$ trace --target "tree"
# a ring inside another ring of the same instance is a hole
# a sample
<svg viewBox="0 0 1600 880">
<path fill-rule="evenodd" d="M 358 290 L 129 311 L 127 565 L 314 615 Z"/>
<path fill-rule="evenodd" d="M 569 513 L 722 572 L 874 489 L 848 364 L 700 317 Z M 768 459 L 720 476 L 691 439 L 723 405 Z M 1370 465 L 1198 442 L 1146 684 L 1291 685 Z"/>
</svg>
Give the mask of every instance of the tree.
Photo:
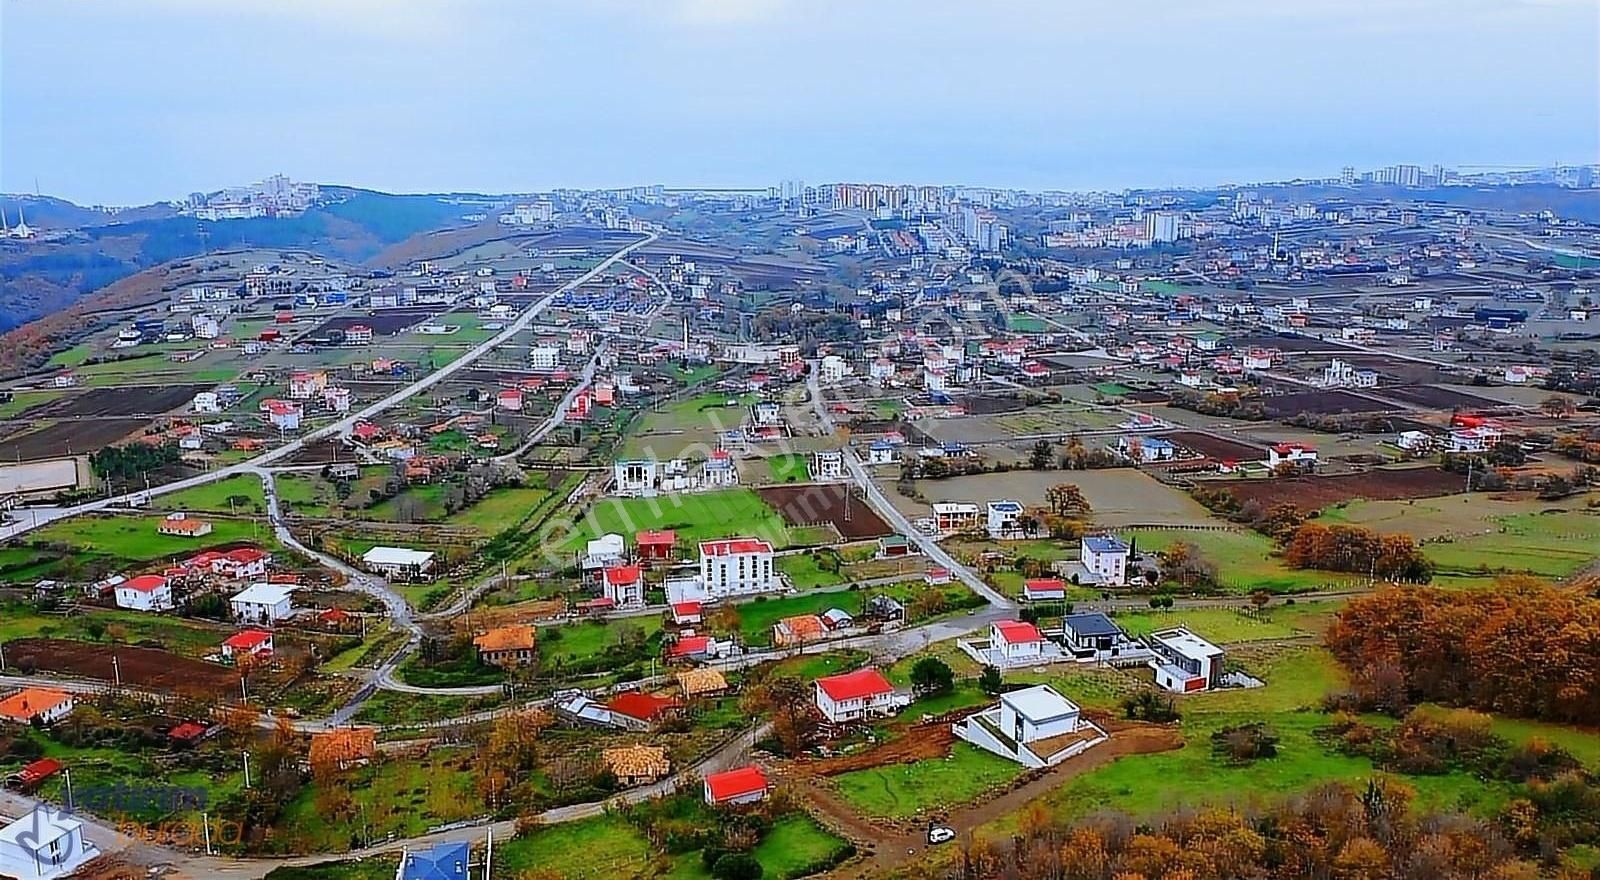
<svg viewBox="0 0 1600 880">
<path fill-rule="evenodd" d="M 1053 461 L 1052 447 L 1048 440 L 1039 440 L 1033 446 L 1029 455 L 1029 468 L 1033 470 L 1045 470 L 1049 469 Z"/>
<path fill-rule="evenodd" d="M 1545 414 L 1555 418 L 1567 418 L 1577 409 L 1568 398 L 1558 394 L 1553 394 L 1541 401 L 1540 408 Z"/>
<path fill-rule="evenodd" d="M 764 871 L 762 866 L 751 854 L 739 852 L 730 852 L 719 857 L 710 870 L 714 880 L 760 880 Z"/>
<path fill-rule="evenodd" d="M 1180 541 L 1173 544 L 1160 554 L 1162 561 L 1162 571 L 1166 580 L 1175 581 L 1186 589 L 1204 588 L 1214 586 L 1217 579 L 1217 565 L 1204 557 L 1198 546 L 1192 543 Z"/>
<path fill-rule="evenodd" d="M 1068 483 L 1052 485 L 1046 492 L 1046 502 L 1051 511 L 1058 516 L 1082 518 L 1091 513 L 1093 509 L 1077 485 Z"/>
<path fill-rule="evenodd" d="M 935 657 L 923 657 L 916 662 L 911 671 L 910 678 L 914 692 L 919 696 L 931 696 L 947 694 L 953 690 L 954 682 L 954 673 L 946 663 Z"/>
<path fill-rule="evenodd" d="M 979 679 L 979 686 L 985 693 L 991 696 L 996 696 L 1001 693 L 1003 686 L 1002 676 L 999 669 L 991 665 L 986 665 L 981 672 Z"/>
</svg>

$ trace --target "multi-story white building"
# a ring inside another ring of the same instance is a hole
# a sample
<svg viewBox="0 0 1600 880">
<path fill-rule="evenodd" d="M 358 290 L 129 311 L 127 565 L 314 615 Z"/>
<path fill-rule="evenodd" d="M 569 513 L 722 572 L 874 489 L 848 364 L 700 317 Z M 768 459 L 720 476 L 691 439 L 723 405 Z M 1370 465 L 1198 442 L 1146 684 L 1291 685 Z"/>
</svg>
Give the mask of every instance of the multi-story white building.
<svg viewBox="0 0 1600 880">
<path fill-rule="evenodd" d="M 1083 536 L 1080 540 L 1080 556 L 1082 564 L 1097 580 L 1097 584 L 1121 586 L 1126 584 L 1127 577 L 1126 572 L 1130 551 L 1128 544 L 1113 536 Z"/>
<path fill-rule="evenodd" d="M 774 591 L 782 588 L 782 582 L 775 570 L 772 545 L 760 539 L 744 537 L 704 542 L 700 543 L 700 582 L 705 592 L 712 598 Z"/>
<path fill-rule="evenodd" d="M 643 496 L 654 495 L 660 480 L 660 463 L 652 459 L 616 461 L 613 466 L 614 480 L 612 494 L 622 496 Z"/>
<path fill-rule="evenodd" d="M 997 540 L 1016 539 L 1025 537 L 1020 520 L 1023 514 L 1023 507 L 1019 502 L 1011 500 L 989 501 L 986 506 L 986 531 L 991 538 Z"/>
<path fill-rule="evenodd" d="M 896 692 L 893 686 L 879 670 L 870 667 L 851 672 L 820 678 L 814 682 L 815 704 L 824 717 L 834 723 L 858 721 L 872 717 L 892 715 L 910 703 L 908 695 Z"/>
<path fill-rule="evenodd" d="M 530 348 L 529 354 L 530 364 L 533 370 L 552 371 L 559 367 L 561 350 L 557 345 L 538 345 Z"/>
<path fill-rule="evenodd" d="M 119 608 L 142 611 L 155 612 L 170 610 L 175 607 L 170 584 L 167 578 L 157 575 L 142 575 L 125 581 L 115 587 L 115 600 Z"/>
</svg>

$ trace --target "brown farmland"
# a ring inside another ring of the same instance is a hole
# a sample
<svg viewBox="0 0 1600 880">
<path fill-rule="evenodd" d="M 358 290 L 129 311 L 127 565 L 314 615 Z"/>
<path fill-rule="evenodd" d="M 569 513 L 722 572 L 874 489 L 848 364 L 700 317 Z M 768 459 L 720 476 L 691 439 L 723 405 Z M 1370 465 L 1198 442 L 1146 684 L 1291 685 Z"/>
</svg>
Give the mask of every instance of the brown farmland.
<svg viewBox="0 0 1600 880">
<path fill-rule="evenodd" d="M 120 682 L 129 686 L 169 691 L 204 692 L 219 696 L 237 694 L 239 686 L 237 673 L 228 667 L 180 656 L 162 649 L 118 645 L 114 646 L 62 639 L 28 638 L 6 642 L 7 662 L 16 666 L 111 682 L 115 681 L 120 670 Z"/>
<path fill-rule="evenodd" d="M 213 387 L 207 384 L 175 384 L 171 385 L 149 385 L 95 388 L 84 393 L 57 400 L 31 413 L 35 416 L 63 417 L 160 415 L 189 404 L 195 394 Z"/>
<path fill-rule="evenodd" d="M 1266 507 L 1282 502 L 1292 503 L 1305 512 L 1352 499 L 1389 500 L 1442 496 L 1461 491 L 1464 487 L 1464 476 L 1450 473 L 1431 467 L 1377 469 L 1357 474 L 1322 477 L 1314 476 L 1280 479 L 1246 481 L 1226 486 L 1227 490 L 1242 502 L 1253 500 Z"/>
<path fill-rule="evenodd" d="M 890 534 L 894 531 L 865 501 L 843 484 L 811 484 L 767 487 L 757 490 L 763 501 L 780 513 L 790 526 L 806 526 L 831 523 L 844 539 L 853 540 L 873 538 Z"/>
<path fill-rule="evenodd" d="M 9 462 L 30 461 L 90 453 L 119 441 L 143 428 L 148 422 L 143 419 L 96 419 L 92 420 L 58 422 L 28 433 L 12 435 L 0 443 L 0 460 Z"/>
</svg>

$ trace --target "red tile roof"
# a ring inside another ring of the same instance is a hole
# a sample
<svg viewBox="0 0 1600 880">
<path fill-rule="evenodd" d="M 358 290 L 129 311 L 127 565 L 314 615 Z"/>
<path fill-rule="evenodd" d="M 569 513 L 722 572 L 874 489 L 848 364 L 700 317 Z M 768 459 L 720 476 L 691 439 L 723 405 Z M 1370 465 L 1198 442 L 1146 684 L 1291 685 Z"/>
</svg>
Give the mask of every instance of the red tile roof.
<svg viewBox="0 0 1600 880">
<path fill-rule="evenodd" d="M 34 785 L 48 778 L 61 770 L 64 766 L 59 760 L 52 758 L 43 758 L 24 766 L 20 772 L 20 781 L 25 785 Z"/>
<path fill-rule="evenodd" d="M 710 640 L 708 636 L 689 636 L 678 639 L 668 651 L 669 657 L 685 657 L 703 653 L 707 650 Z"/>
<path fill-rule="evenodd" d="M 233 635 L 226 639 L 223 644 L 235 650 L 251 650 L 263 644 L 271 639 L 270 633 L 259 630 L 244 630 Z"/>
<path fill-rule="evenodd" d="M 699 548 L 702 555 L 711 556 L 720 556 L 747 553 L 769 553 L 773 551 L 770 543 L 754 538 L 736 538 L 724 540 L 701 542 Z"/>
<path fill-rule="evenodd" d="M 868 698 L 893 692 L 893 686 L 877 668 L 866 668 L 850 672 L 816 679 L 816 685 L 834 702 Z"/>
<path fill-rule="evenodd" d="M 1042 636 L 1039 630 L 1034 624 L 1018 621 L 1001 621 L 994 624 L 1002 639 L 1011 644 L 1042 641 Z"/>
<path fill-rule="evenodd" d="M 646 530 L 637 533 L 635 539 L 636 545 L 671 545 L 676 543 L 676 534 L 674 530 L 662 530 L 658 531 Z"/>
<path fill-rule="evenodd" d="M 721 802 L 767 790 L 768 781 L 763 771 L 757 766 L 748 766 L 719 773 L 710 774 L 705 777 L 705 784 L 713 802 Z"/>
<path fill-rule="evenodd" d="M 674 698 L 637 692 L 631 692 L 617 695 L 607 703 L 607 708 L 613 712 L 644 721 L 653 721 L 682 705 Z"/>
<path fill-rule="evenodd" d="M 142 575 L 126 581 L 119 586 L 139 592 L 150 593 L 165 587 L 168 582 L 166 578 L 158 575 Z"/>
<path fill-rule="evenodd" d="M 603 575 L 607 583 L 613 585 L 622 585 L 636 583 L 640 578 L 642 569 L 637 565 L 612 566 L 604 570 Z"/>
</svg>

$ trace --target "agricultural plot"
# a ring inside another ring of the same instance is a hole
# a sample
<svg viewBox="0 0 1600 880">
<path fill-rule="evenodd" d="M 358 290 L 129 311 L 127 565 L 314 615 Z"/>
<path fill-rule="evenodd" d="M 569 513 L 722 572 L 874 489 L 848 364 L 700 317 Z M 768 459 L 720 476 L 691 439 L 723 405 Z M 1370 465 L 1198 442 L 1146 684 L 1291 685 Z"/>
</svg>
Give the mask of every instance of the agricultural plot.
<svg viewBox="0 0 1600 880">
<path fill-rule="evenodd" d="M 258 520 L 215 519 L 211 533 L 198 539 L 158 534 L 157 528 L 162 516 L 107 516 L 87 515 L 53 523 L 31 534 L 32 539 L 46 543 L 56 543 L 71 547 L 85 554 L 107 558 L 118 563 L 137 563 L 189 555 L 206 549 L 246 545 L 260 546 L 270 550 L 280 549 L 270 527 Z"/>
<path fill-rule="evenodd" d="M 970 802 L 989 791 L 1011 781 L 1025 771 L 1022 765 L 959 741 L 953 746 L 948 757 L 905 764 L 894 763 L 832 777 L 833 785 L 844 800 L 864 815 L 893 819 L 906 819 L 921 813 L 949 808 Z"/>
<path fill-rule="evenodd" d="M 0 419 L 8 419 L 17 418 L 26 414 L 31 410 L 41 407 L 62 396 L 63 392 L 52 390 L 40 390 L 36 391 L 14 391 L 10 400 L 0 404 Z"/>
<path fill-rule="evenodd" d="M 253 474 L 238 474 L 224 479 L 167 494 L 154 496 L 152 500 L 153 505 L 161 509 L 190 512 L 247 513 L 265 513 L 265 501 L 261 480 Z"/>
<path fill-rule="evenodd" d="M 1111 528 L 1133 524 L 1204 525 L 1217 523 L 1210 513 L 1186 493 L 1133 468 L 1097 470 L 1036 472 L 1018 471 L 917 482 L 917 489 L 927 499 L 939 501 L 968 501 L 981 504 L 989 500 L 1012 499 L 1029 506 L 1043 506 L 1048 487 L 1060 483 L 1076 484 L 1093 509 L 1091 519 L 1098 525 Z"/>
<path fill-rule="evenodd" d="M 718 440 L 721 433 L 739 428 L 745 420 L 748 405 L 755 401 L 752 395 L 729 395 L 720 393 L 702 395 L 647 411 L 640 417 L 636 428 L 624 443 L 621 454 L 623 458 L 653 458 L 664 460 L 681 457 L 702 458 L 710 451 L 718 448 Z"/>
<path fill-rule="evenodd" d="M 120 680 L 127 685 L 162 690 L 202 691 L 215 696 L 236 694 L 239 684 L 238 674 L 230 667 L 186 658 L 163 649 L 123 646 L 114 649 L 86 642 L 43 638 L 12 640 L 6 644 L 7 662 L 23 669 L 32 669 L 106 681 Z"/>
<path fill-rule="evenodd" d="M 1523 573 L 1555 578 L 1568 576 L 1600 557 L 1600 515 L 1586 509 L 1581 498 L 1549 503 L 1526 496 L 1473 493 L 1411 501 L 1357 501 L 1323 511 L 1319 522 L 1362 525 L 1382 532 L 1407 534 L 1421 541 L 1424 554 L 1434 564 L 1438 575 L 1484 577 L 1505 573 Z"/>
<path fill-rule="evenodd" d="M 1504 405 L 1501 401 L 1449 387 L 1430 385 L 1415 385 L 1384 388 L 1374 393 L 1384 398 L 1427 409 L 1449 410 L 1457 408 L 1467 410 L 1497 408 Z"/>
<path fill-rule="evenodd" d="M 583 542 L 607 533 L 619 533 L 630 539 L 639 530 L 675 529 L 680 541 L 690 543 L 734 536 L 758 536 L 781 548 L 792 544 L 791 532 L 783 517 L 751 489 L 733 489 L 715 492 L 663 495 L 653 498 L 602 498 L 576 517 L 565 535 L 558 533 L 552 536 L 567 552 L 581 550 Z"/>
<path fill-rule="evenodd" d="M 92 452 L 109 445 L 113 445 L 138 432 L 149 423 L 144 419 L 122 419 L 110 418 L 78 421 L 46 422 L 35 430 L 9 435 L 0 445 L 0 461 L 16 462 L 56 458 Z"/>
<path fill-rule="evenodd" d="M 917 422 L 918 428 L 939 442 L 970 444 L 1001 442 L 1047 434 L 1053 435 L 1108 429 L 1125 420 L 1127 416 L 1114 410 L 1066 404 L 1051 404 L 1032 407 L 1020 411 Z"/>
<path fill-rule="evenodd" d="M 56 417 L 77 417 L 136 416 L 157 415 L 181 408 L 189 404 L 195 394 L 208 389 L 210 384 L 186 384 L 108 388 L 96 388 L 56 401 L 35 414 Z"/>
<path fill-rule="evenodd" d="M 762 501 L 780 514 L 787 525 L 794 529 L 818 526 L 829 526 L 845 540 L 860 540 L 880 537 L 891 534 L 893 530 L 850 485 L 842 484 L 814 484 L 803 486 L 765 487 L 757 491 Z"/>
<path fill-rule="evenodd" d="M 1262 590 L 1274 593 L 1291 593 L 1346 585 L 1354 576 L 1287 568 L 1276 555 L 1276 548 L 1271 539 L 1257 532 L 1241 529 L 1216 530 L 1142 529 L 1124 536 L 1134 541 L 1139 551 L 1159 551 L 1179 542 L 1193 544 L 1204 558 L 1216 564 L 1219 587 L 1228 592 L 1247 593 Z"/>
<path fill-rule="evenodd" d="M 1419 498 L 1444 495 L 1461 490 L 1466 477 L 1429 466 L 1405 468 L 1376 469 L 1360 473 L 1334 476 L 1315 476 L 1208 483 L 1215 488 L 1224 488 L 1242 503 L 1252 500 L 1268 507 L 1281 502 L 1293 503 L 1304 512 L 1355 499 L 1384 500 Z"/>
<path fill-rule="evenodd" d="M 1270 418 L 1288 418 L 1303 413 L 1315 415 L 1328 414 L 1385 412 L 1396 408 L 1391 404 L 1365 395 L 1343 390 L 1326 390 L 1293 393 L 1262 398 L 1263 408 Z"/>
<path fill-rule="evenodd" d="M 1178 750 L 1146 755 L 1131 755 L 1076 776 L 1041 799 L 1055 817 L 1068 822 L 1109 808 L 1141 817 L 1182 806 L 1243 804 L 1302 792 L 1334 780 L 1359 786 L 1375 772 L 1370 760 L 1333 753 L 1313 733 L 1328 717 L 1312 710 L 1327 692 L 1344 686 L 1343 672 L 1322 648 L 1242 648 L 1232 653 L 1248 671 L 1267 682 L 1265 687 L 1241 691 L 1226 691 L 1177 698 L 1185 744 Z M 1436 776 L 1406 776 L 1403 781 L 1416 789 L 1419 804 L 1427 809 L 1458 808 L 1479 814 L 1502 805 L 1509 791 L 1506 783 L 1486 782 L 1467 772 L 1454 771 Z M 1212 753 L 1210 734 L 1226 725 L 1263 721 L 1279 734 L 1278 756 L 1233 767 Z M 997 831 L 1009 827 L 1014 817 L 998 823 Z M 1069 689 L 1062 691 L 1073 700 L 1079 696 Z"/>
<path fill-rule="evenodd" d="M 804 482 L 810 480 L 810 472 L 806 456 L 797 454 L 783 454 L 770 457 L 766 460 L 772 482 L 779 483 L 787 483 Z"/>
</svg>

